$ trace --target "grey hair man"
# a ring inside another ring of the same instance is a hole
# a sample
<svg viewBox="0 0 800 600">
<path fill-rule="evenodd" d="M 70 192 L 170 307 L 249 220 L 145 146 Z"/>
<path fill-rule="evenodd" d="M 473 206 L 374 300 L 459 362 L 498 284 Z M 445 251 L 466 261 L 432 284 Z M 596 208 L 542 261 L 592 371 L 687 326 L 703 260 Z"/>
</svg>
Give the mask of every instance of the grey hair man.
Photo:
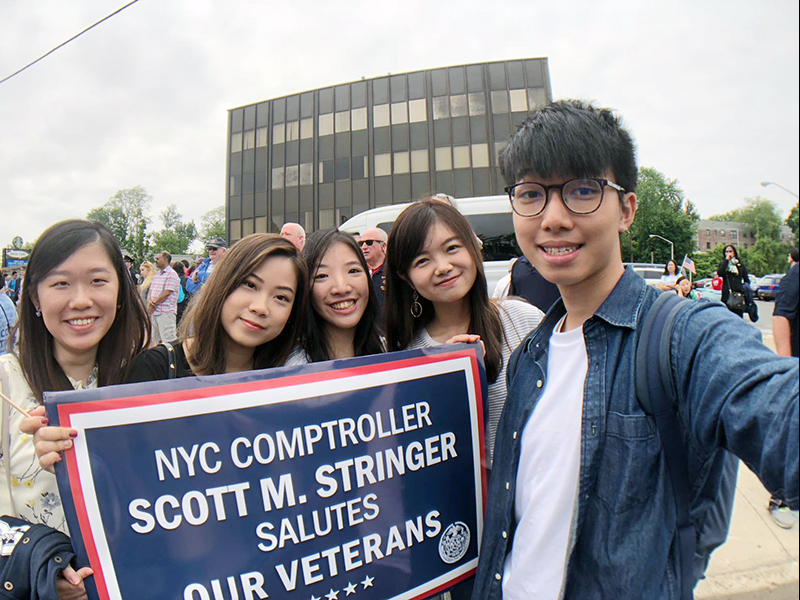
<svg viewBox="0 0 800 600">
<path fill-rule="evenodd" d="M 306 234 L 303 227 L 297 223 L 287 222 L 281 227 L 280 236 L 288 240 L 301 252 L 304 250 Z"/>
</svg>

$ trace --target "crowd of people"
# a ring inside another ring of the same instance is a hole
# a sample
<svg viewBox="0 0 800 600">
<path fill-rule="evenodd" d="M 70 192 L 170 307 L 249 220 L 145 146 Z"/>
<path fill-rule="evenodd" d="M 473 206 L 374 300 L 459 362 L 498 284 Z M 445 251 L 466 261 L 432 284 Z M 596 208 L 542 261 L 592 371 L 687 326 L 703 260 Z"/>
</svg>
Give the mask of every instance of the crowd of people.
<svg viewBox="0 0 800 600">
<path fill-rule="evenodd" d="M 287 223 L 279 234 L 252 234 L 229 246 L 221 237 L 207 244 L 209 258 L 189 268 L 162 251 L 135 276 L 115 239 L 103 225 L 76 219 L 55 224 L 42 234 L 31 254 L 19 296 L 19 316 L 0 359 L 0 390 L 30 415 L 26 417 L 3 404 L 2 496 L 0 512 L 67 531 L 52 467 L 71 449 L 77 430 L 50 426 L 41 403 L 44 392 L 264 369 L 461 342 L 482 343 L 488 384 L 485 429 L 489 498 L 477 577 L 447 592 L 452 598 L 681 598 L 681 582 L 696 576 L 682 572 L 677 557 L 675 506 L 661 444 L 633 389 L 636 332 L 659 293 L 622 264 L 618 237 L 635 218 L 637 171 L 631 137 L 611 111 L 567 100 L 537 110 L 513 136 L 499 157 L 525 262 L 549 287 L 540 308 L 505 290 L 502 301 L 489 298 L 479 241 L 458 208 L 434 195 L 411 204 L 396 220 L 389 234 L 378 228 L 354 236 L 333 229 L 306 233 L 297 223 Z M 786 509 L 798 509 L 798 359 L 776 355 L 762 344 L 755 330 L 719 303 L 692 302 L 677 316 L 671 345 L 676 411 L 683 426 L 683 441 L 702 465 L 721 448 L 749 464 Z M 57 580 L 59 598 L 81 598 L 91 569 L 73 564 Z M 729 294 L 737 293 L 736 278 L 747 275 L 734 250 L 719 269 Z M 720 481 L 724 473 L 701 468 L 691 472 L 696 481 Z M 782 309 L 793 337 L 797 332 L 796 284 L 794 312 Z M 670 286 L 685 291 L 685 280 L 670 271 Z M 507 288 L 524 290 L 522 272 Z M 181 290 L 186 308 L 178 322 Z"/>
</svg>

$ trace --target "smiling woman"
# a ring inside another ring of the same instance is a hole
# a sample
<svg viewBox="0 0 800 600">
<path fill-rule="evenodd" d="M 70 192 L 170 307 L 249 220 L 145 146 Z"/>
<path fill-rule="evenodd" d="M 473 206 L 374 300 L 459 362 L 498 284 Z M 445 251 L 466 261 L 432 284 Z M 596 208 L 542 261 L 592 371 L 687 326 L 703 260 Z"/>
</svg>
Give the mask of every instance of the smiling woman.
<svg viewBox="0 0 800 600">
<path fill-rule="evenodd" d="M 131 371 L 129 382 L 138 382 L 196 375 L 209 375 L 281 366 L 286 362 L 297 336 L 306 300 L 306 268 L 294 245 L 275 234 L 254 234 L 241 239 L 224 255 L 183 316 L 178 341 L 174 344 L 156 346 L 138 356 Z"/>
<path fill-rule="evenodd" d="M 316 232 L 310 236 L 305 247 L 305 256 L 309 269 L 309 284 L 311 301 L 308 307 L 300 345 L 290 357 L 288 364 L 297 364 L 381 353 L 386 349 L 381 335 L 382 327 L 379 321 L 377 300 L 371 280 L 370 271 L 365 258 L 351 235 L 333 229 Z"/>
<path fill-rule="evenodd" d="M 9 493 L 0 493 L 0 514 L 11 515 L 66 531 L 66 523 L 54 476 L 41 468 L 36 459 L 34 442 L 39 437 L 29 435 L 48 423 L 41 406 L 43 393 L 109 385 L 123 382 L 134 355 L 142 349 L 149 326 L 144 307 L 123 262 L 121 249 L 110 232 L 100 224 L 75 220 L 56 224 L 42 234 L 31 254 L 23 286 L 19 321 L 12 335 L 19 348 L 19 355 L 9 354 L 0 357 L 0 391 L 34 416 L 26 419 L 3 403 L 0 407 L 3 447 L 0 456 L 0 474 Z M 76 572 L 70 567 L 65 573 L 75 582 L 74 586 L 62 577 L 59 591 L 76 592 L 83 587 L 81 579 L 92 572 L 86 568 Z M 72 446 L 68 435 L 54 444 L 53 460 L 58 460 L 58 451 Z"/>
</svg>

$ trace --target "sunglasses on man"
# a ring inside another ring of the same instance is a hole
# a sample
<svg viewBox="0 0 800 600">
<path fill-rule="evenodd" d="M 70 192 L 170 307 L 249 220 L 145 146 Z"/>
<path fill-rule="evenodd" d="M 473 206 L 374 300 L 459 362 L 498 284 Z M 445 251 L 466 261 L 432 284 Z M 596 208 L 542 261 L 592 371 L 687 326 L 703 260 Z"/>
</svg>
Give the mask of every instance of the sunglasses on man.
<svg viewBox="0 0 800 600">
<path fill-rule="evenodd" d="M 368 239 L 364 239 L 366 240 L 361 240 L 358 245 L 362 245 L 366 244 L 368 246 L 372 246 L 374 242 L 375 243 L 381 244 L 380 240 Z"/>
</svg>

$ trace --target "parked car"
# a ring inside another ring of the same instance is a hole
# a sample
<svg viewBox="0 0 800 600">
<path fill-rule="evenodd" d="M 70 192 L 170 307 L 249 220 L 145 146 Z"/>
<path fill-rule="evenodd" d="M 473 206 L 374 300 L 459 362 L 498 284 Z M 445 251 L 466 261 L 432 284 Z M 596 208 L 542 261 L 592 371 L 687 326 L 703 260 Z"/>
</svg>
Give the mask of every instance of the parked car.
<svg viewBox="0 0 800 600">
<path fill-rule="evenodd" d="M 700 299 L 712 300 L 721 301 L 722 292 L 719 290 L 715 290 L 713 289 L 711 280 L 708 280 L 702 287 L 698 287 L 695 291 Z"/>
<path fill-rule="evenodd" d="M 757 297 L 762 300 L 774 300 L 776 296 L 780 283 L 784 276 L 784 274 L 767 274 L 760 279 L 754 288 L 754 292 Z"/>
<path fill-rule="evenodd" d="M 497 281 L 508 273 L 513 259 L 520 257 L 522 253 L 516 242 L 513 225 L 511 205 L 506 195 L 455 199 L 456 205 L 459 211 L 465 216 L 483 245 L 484 267 L 489 293 L 493 291 Z M 354 216 L 341 225 L 339 229 L 348 233 L 360 234 L 370 228 L 380 228 L 389 233 L 396 218 L 410 203 L 405 203 L 379 207 L 365 211 Z"/>
<path fill-rule="evenodd" d="M 693 283 L 693 288 L 698 289 L 702 289 L 706 284 L 711 282 L 713 278 L 703 278 L 701 279 L 695 280 Z"/>
<path fill-rule="evenodd" d="M 664 264 L 646 263 L 624 263 L 625 267 L 630 266 L 634 272 L 642 277 L 648 285 L 656 285 L 661 283 L 661 278 L 663 274 L 665 265 Z"/>
</svg>

